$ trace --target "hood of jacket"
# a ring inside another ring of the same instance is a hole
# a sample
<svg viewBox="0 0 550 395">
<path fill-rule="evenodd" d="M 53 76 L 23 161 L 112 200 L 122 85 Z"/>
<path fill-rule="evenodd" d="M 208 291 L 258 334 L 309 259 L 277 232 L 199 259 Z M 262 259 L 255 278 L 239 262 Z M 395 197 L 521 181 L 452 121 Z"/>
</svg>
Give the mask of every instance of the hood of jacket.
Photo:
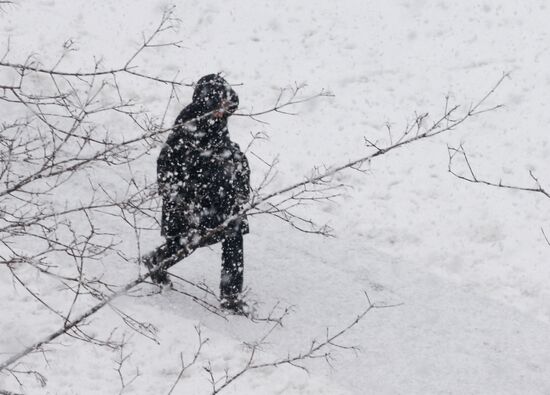
<svg viewBox="0 0 550 395">
<path fill-rule="evenodd" d="M 217 74 L 210 74 L 203 77 L 196 83 L 192 99 L 197 111 L 204 114 L 223 109 L 225 118 L 229 116 L 238 108 L 239 100 L 236 93 L 227 82 L 226 80 Z"/>
<path fill-rule="evenodd" d="M 206 148 L 217 145 L 228 139 L 227 120 L 230 115 L 238 108 L 239 100 L 237 94 L 225 80 L 217 74 L 210 74 L 201 78 L 197 83 L 194 90 L 192 101 L 188 106 L 183 109 L 176 120 L 176 126 L 180 125 L 184 126 L 181 130 L 187 137 L 195 141 L 204 148 Z M 220 110 L 224 111 L 221 117 L 215 117 L 214 112 Z"/>
</svg>

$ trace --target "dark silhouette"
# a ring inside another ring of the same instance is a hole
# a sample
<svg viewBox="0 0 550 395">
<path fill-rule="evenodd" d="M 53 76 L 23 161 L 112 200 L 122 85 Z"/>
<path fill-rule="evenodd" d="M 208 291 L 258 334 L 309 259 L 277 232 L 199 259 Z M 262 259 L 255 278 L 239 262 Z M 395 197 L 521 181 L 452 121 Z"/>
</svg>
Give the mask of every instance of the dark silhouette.
<svg viewBox="0 0 550 395">
<path fill-rule="evenodd" d="M 223 78 L 216 74 L 211 74 L 201 78 L 196 85 L 191 103 L 181 111 L 175 122 L 174 128 L 161 151 L 157 163 L 157 179 L 162 201 L 162 216 L 161 233 L 166 239 L 164 257 L 173 256 L 186 240 L 201 240 L 200 247 L 222 241 L 222 268 L 220 288 L 221 306 L 240 313 L 245 305 L 241 298 L 243 282 L 243 234 L 248 233 L 248 223 L 245 216 L 228 223 L 224 230 L 208 237 L 209 230 L 219 226 L 231 216 L 237 213 L 249 197 L 249 182 L 250 172 L 248 162 L 238 145 L 230 140 L 226 120 L 237 109 L 239 101 L 237 94 Z M 151 275 L 152 280 L 158 283 L 169 283 L 168 275 L 164 270 Z"/>
</svg>

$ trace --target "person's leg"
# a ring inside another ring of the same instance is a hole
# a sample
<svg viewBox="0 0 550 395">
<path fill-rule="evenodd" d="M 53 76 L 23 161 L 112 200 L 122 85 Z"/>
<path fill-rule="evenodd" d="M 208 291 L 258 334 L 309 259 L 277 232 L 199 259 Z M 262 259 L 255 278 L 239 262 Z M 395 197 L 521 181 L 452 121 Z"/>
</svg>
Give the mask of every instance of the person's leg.
<svg viewBox="0 0 550 395">
<path fill-rule="evenodd" d="M 222 266 L 220 288 L 220 295 L 222 299 L 222 302 L 236 302 L 241 294 L 243 285 L 243 273 L 244 269 L 243 258 L 243 236 L 241 232 L 237 231 L 238 232 L 229 232 L 222 242 Z"/>
</svg>

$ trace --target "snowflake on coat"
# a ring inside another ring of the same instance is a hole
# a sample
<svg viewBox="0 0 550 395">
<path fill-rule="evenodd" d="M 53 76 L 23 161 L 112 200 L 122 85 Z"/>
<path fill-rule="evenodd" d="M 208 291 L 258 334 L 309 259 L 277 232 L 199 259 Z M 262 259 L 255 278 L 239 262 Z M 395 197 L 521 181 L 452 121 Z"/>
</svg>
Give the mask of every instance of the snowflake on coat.
<svg viewBox="0 0 550 395">
<path fill-rule="evenodd" d="M 227 118 L 238 108 L 238 98 L 235 92 L 223 78 L 218 75 L 213 74 L 201 78 L 195 87 L 192 103 L 183 109 L 176 120 L 174 128 L 161 151 L 157 163 L 157 179 L 160 193 L 163 199 L 162 212 L 162 234 L 167 237 L 183 236 L 193 234 L 201 235 L 224 222 L 228 217 L 238 212 L 240 208 L 249 198 L 249 187 L 250 171 L 248 162 L 238 145 L 230 140 L 227 125 Z M 248 225 L 246 217 L 231 223 L 228 229 L 248 233 Z"/>
</svg>

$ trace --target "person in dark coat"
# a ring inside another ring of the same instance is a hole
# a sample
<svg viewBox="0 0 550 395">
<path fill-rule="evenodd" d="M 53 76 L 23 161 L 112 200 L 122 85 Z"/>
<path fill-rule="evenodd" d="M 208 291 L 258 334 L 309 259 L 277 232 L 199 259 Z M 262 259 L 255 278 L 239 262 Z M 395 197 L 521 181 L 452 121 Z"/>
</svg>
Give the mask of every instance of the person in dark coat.
<svg viewBox="0 0 550 395">
<path fill-rule="evenodd" d="M 186 240 L 200 240 L 199 247 L 222 241 L 222 269 L 220 287 L 221 304 L 223 308 L 239 312 L 244 306 L 241 296 L 243 284 L 243 234 L 248 233 L 248 222 L 244 215 L 230 221 L 221 232 L 211 232 L 237 213 L 249 198 L 250 172 L 247 159 L 237 144 L 230 140 L 227 124 L 228 117 L 238 108 L 239 101 L 236 93 L 224 79 L 216 73 L 202 77 L 196 84 L 191 103 L 180 112 L 173 129 L 160 153 L 157 162 L 157 181 L 162 200 L 161 234 L 167 239 L 165 256 L 174 255 Z M 170 283 L 165 270 L 152 275 L 152 280 L 158 283 Z"/>
</svg>

